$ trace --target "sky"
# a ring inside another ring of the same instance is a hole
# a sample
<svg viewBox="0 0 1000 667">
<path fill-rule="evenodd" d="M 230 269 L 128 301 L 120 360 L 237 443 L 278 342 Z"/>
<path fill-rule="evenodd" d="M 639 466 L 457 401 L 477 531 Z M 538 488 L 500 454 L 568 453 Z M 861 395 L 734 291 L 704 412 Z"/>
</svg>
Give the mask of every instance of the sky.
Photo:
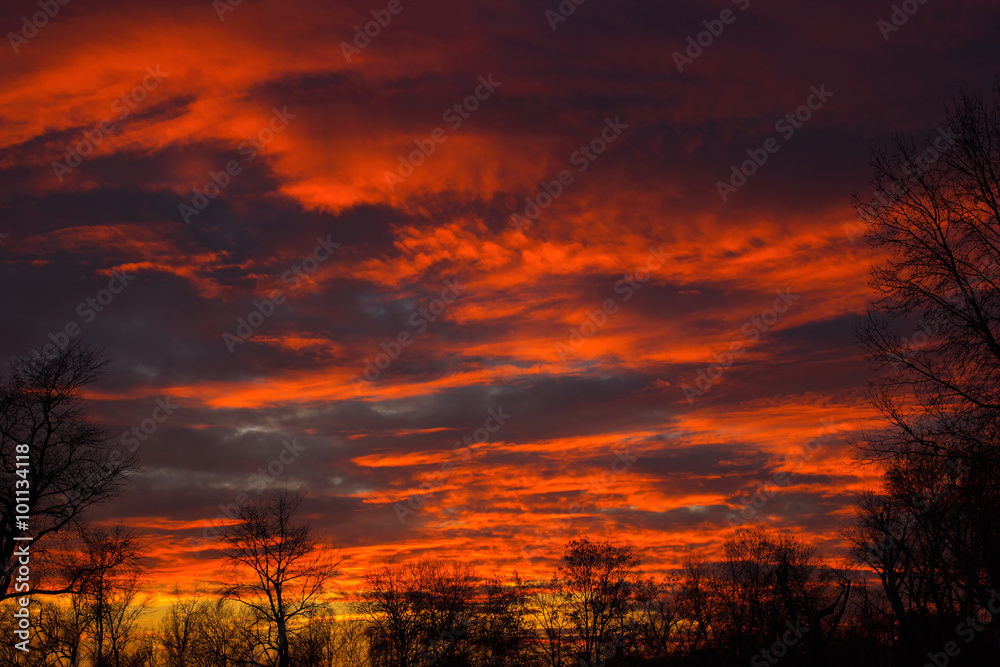
<svg viewBox="0 0 1000 667">
<path fill-rule="evenodd" d="M 0 358 L 73 340 L 103 348 L 111 360 L 107 378 L 86 390 L 88 411 L 143 463 L 127 494 L 99 508 L 95 521 L 127 521 L 148 536 L 155 590 L 205 579 L 217 567 L 211 529 L 235 503 L 284 485 L 306 494 L 301 515 L 347 555 L 344 581 L 387 559 L 434 558 L 545 577 L 576 535 L 634 545 L 650 572 L 667 571 L 693 552 L 711 554 L 736 528 L 756 525 L 795 534 L 830 559 L 841 558 L 854 495 L 879 484 L 876 471 L 853 464 L 852 438 L 878 425 L 863 393 L 870 371 L 853 338 L 872 294 L 866 279 L 875 256 L 860 237 L 851 195 L 870 196 L 868 152 L 900 131 L 938 138 L 946 103 L 962 90 L 987 90 L 996 76 L 1000 6 L 986 2 L 685 2 L 354 0 L 340 3 L 203 0 L 153 5 L 107 0 L 10 0 L 0 12 L 0 235 Z"/>
</svg>

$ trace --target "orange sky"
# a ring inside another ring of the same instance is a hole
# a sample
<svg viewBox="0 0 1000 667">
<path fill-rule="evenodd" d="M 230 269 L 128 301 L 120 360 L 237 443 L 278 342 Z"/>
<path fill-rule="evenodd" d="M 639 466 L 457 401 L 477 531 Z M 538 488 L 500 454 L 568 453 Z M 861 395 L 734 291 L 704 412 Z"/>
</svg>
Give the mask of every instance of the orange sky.
<svg viewBox="0 0 1000 667">
<path fill-rule="evenodd" d="M 825 8 L 755 2 L 681 73 L 672 57 L 720 8 L 703 4 L 588 3 L 552 30 L 539 4 L 500 1 L 411 3 L 348 61 L 342 47 L 378 8 L 364 4 L 244 2 L 219 16 L 208 1 L 174 3 L 167 8 L 106 1 L 67 5 L 32 37 L 0 54 L 1 274 L 8 288 L 1 345 L 7 355 L 59 338 L 70 321 L 113 358 L 110 376 L 89 391 L 92 412 L 117 434 L 142 425 L 163 396 L 180 406 L 137 449 L 145 468 L 127 495 L 101 509 L 99 520 L 123 519 L 149 534 L 158 590 L 207 578 L 218 564 L 202 533 L 238 495 L 284 484 L 307 493 L 307 517 L 349 555 L 345 579 L 386 558 L 434 557 L 531 574 L 547 574 L 566 541 L 579 534 L 633 543 L 654 572 L 671 567 L 692 550 L 710 552 L 734 529 L 728 517 L 759 489 L 770 493 L 750 522 L 795 532 L 835 559 L 854 493 L 878 483 L 873 471 L 852 466 L 850 440 L 876 423 L 863 395 L 867 370 L 852 335 L 866 304 L 872 253 L 850 232 L 852 191 L 866 192 L 867 150 L 896 129 L 926 134 L 939 125 L 942 105 L 958 88 L 988 85 L 996 7 L 956 12 L 932 2 L 887 42 L 875 24 L 892 9 L 857 0 Z M 781 147 L 723 202 L 717 186 L 770 139 Z M 822 85 L 832 93 L 789 138 L 777 128 Z M 25 1 L 0 10 L 0 22 L 13 31 L 36 6 Z M 100 295 L 118 273 L 132 278 L 108 303 Z"/>
</svg>

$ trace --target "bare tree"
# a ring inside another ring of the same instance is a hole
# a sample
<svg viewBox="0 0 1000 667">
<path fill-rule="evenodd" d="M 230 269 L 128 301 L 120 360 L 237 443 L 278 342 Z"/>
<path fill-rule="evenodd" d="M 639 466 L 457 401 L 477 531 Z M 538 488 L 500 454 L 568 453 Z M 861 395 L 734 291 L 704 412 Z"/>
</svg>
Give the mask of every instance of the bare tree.
<svg viewBox="0 0 1000 667">
<path fill-rule="evenodd" d="M 185 667 L 194 664 L 194 658 L 205 630 L 206 614 L 212 603 L 204 597 L 201 590 L 197 588 L 188 596 L 182 597 L 180 589 L 175 586 L 174 599 L 160 623 L 160 637 L 165 667 Z"/>
<path fill-rule="evenodd" d="M 66 603 L 57 599 L 40 603 L 34 624 L 36 635 L 44 637 L 44 643 L 40 646 L 35 646 L 33 650 L 43 652 L 53 667 L 76 667 L 80 664 L 85 651 L 85 641 L 88 623 L 83 603 L 79 596 L 75 595 Z"/>
<path fill-rule="evenodd" d="M 716 569 L 712 588 L 718 603 L 720 627 L 725 631 L 722 640 L 729 653 L 747 659 L 761 648 L 780 625 L 781 608 L 775 578 L 771 541 L 760 528 L 740 531 L 728 537 L 724 545 L 723 559 Z"/>
<path fill-rule="evenodd" d="M 626 653 L 631 655 L 636 659 L 655 664 L 665 661 L 671 653 L 675 633 L 681 619 L 677 604 L 676 595 L 679 582 L 676 577 L 668 577 L 658 583 L 651 578 L 640 583 L 635 592 L 635 606 L 632 617 L 626 627 Z"/>
<path fill-rule="evenodd" d="M 601 663 L 607 656 L 621 651 L 621 640 L 628 617 L 635 603 L 635 596 L 641 586 L 640 557 L 629 547 L 614 546 L 609 542 L 595 543 L 586 536 L 569 542 L 556 576 L 563 583 L 569 616 L 573 621 L 580 643 L 580 657 L 592 664 Z"/>
<path fill-rule="evenodd" d="M 184 667 L 212 667 L 238 665 L 257 666 L 265 656 L 262 639 L 258 632 L 259 618 L 253 609 L 237 605 L 230 600 L 220 599 L 213 603 L 199 608 L 194 612 L 198 618 L 196 622 L 197 633 L 194 639 L 193 653 Z"/>
<path fill-rule="evenodd" d="M 851 583 L 843 573 L 823 564 L 811 550 L 795 539 L 786 535 L 772 536 L 760 528 L 742 530 L 728 537 L 724 544 L 722 561 L 707 570 L 705 589 L 709 597 L 702 604 L 711 611 L 712 642 L 737 660 L 759 662 L 773 656 L 763 651 L 781 643 L 789 656 L 805 656 L 809 664 L 820 664 L 828 657 L 830 639 L 837 635 L 849 598 Z"/>
<path fill-rule="evenodd" d="M 523 664 L 529 637 L 532 630 L 528 622 L 528 590 L 515 571 L 509 581 L 499 576 L 488 579 L 483 587 L 482 598 L 477 607 L 469 633 L 469 639 L 473 646 L 473 663 L 482 667 L 500 667 L 510 664 Z"/>
<path fill-rule="evenodd" d="M 531 643 L 539 657 L 541 664 L 547 667 L 562 667 L 573 654 L 573 623 L 568 612 L 564 596 L 556 579 L 535 587 L 530 597 L 528 612 L 535 629 Z"/>
<path fill-rule="evenodd" d="M 890 426 L 861 440 L 862 451 L 874 461 L 909 455 L 973 461 L 997 461 L 1000 355 L 1000 179 L 1000 98 L 988 102 L 981 96 L 964 95 L 947 111 L 947 128 L 921 146 L 908 135 L 897 135 L 890 150 L 874 150 L 871 161 L 876 195 L 870 200 L 854 200 L 867 224 L 866 239 L 888 257 L 872 269 L 871 285 L 879 294 L 858 337 L 876 368 L 890 371 L 872 382 L 870 398 Z"/>
<path fill-rule="evenodd" d="M 781 535 L 770 539 L 770 558 L 773 563 L 776 591 L 781 604 L 782 616 L 780 620 L 794 628 L 801 628 L 805 635 L 802 639 L 808 661 L 816 665 L 827 656 L 831 639 L 837 636 L 850 599 L 853 582 L 844 571 L 830 567 L 820 561 L 815 550 L 789 535 Z"/>
<path fill-rule="evenodd" d="M 957 623 L 973 614 L 982 606 L 982 602 L 966 588 L 967 580 L 979 581 L 979 573 L 968 573 L 966 565 L 981 562 L 974 552 L 977 547 L 976 510 L 967 506 L 965 494 L 954 481 L 931 470 L 918 474 L 909 466 L 906 474 L 897 466 L 887 478 L 886 493 L 864 493 L 858 499 L 857 518 L 845 534 L 856 560 L 876 573 L 881 582 L 886 603 L 893 616 L 900 651 L 917 658 L 924 643 L 931 645 L 953 633 Z"/>
<path fill-rule="evenodd" d="M 369 651 L 373 664 L 386 667 L 407 667 L 411 665 L 438 665 L 461 664 L 460 656 L 466 654 L 464 639 L 473 620 L 478 578 L 469 566 L 448 566 L 430 561 L 420 561 L 408 564 L 387 564 L 365 574 L 365 587 L 357 604 L 358 609 L 369 621 Z"/>
<path fill-rule="evenodd" d="M 719 612 L 713 592 L 713 584 L 710 568 L 701 554 L 690 554 L 683 560 L 683 576 L 678 595 L 678 603 L 681 614 L 689 620 L 678 634 L 678 651 L 684 657 L 690 659 L 708 650 L 718 639 L 720 627 Z"/>
<path fill-rule="evenodd" d="M 390 563 L 366 573 L 364 588 L 357 606 L 368 622 L 369 652 L 372 657 L 372 664 L 378 667 L 406 667 L 416 659 L 421 637 L 419 613 L 420 607 L 419 600 L 408 584 L 404 566 Z"/>
<path fill-rule="evenodd" d="M 307 615 L 326 606 L 327 587 L 341 561 L 320 539 L 307 524 L 294 523 L 294 515 L 302 501 L 301 497 L 280 488 L 262 501 L 248 503 L 236 509 L 235 523 L 221 525 L 219 529 L 227 563 L 233 579 L 222 587 L 223 595 L 248 607 L 269 627 L 268 648 L 276 654 L 278 667 L 290 667 L 289 634 L 295 631 L 294 623 Z"/>
<path fill-rule="evenodd" d="M 0 600 L 17 595 L 10 589 L 17 563 L 15 550 L 26 545 L 38 556 L 37 542 L 68 527 L 79 526 L 87 509 L 123 491 L 130 473 L 136 470 L 134 453 L 120 451 L 111 444 L 104 428 L 92 422 L 81 408 L 81 389 L 101 377 L 107 361 L 103 354 L 78 344 L 71 344 L 49 355 L 29 354 L 15 358 L 6 370 L 0 384 L 0 574 Z M 58 589 L 34 588 L 33 595 L 64 593 L 76 590 L 78 580 L 70 580 Z M 32 542 L 14 541 L 22 533 L 31 534 Z"/>
<path fill-rule="evenodd" d="M 147 570 L 144 563 L 145 550 L 134 530 L 122 525 L 118 525 L 110 529 L 100 528 L 82 530 L 79 540 L 78 551 L 68 556 L 69 578 L 80 582 L 78 595 L 96 667 L 122 667 L 127 664 L 130 649 L 135 638 L 136 622 L 147 606 L 147 601 L 141 594 L 141 577 Z"/>
<path fill-rule="evenodd" d="M 370 664 L 368 653 L 368 644 L 365 629 L 365 620 L 356 618 L 339 619 L 334 627 L 334 652 L 338 659 L 336 663 L 337 667 L 364 667 Z"/>
<path fill-rule="evenodd" d="M 336 640 L 335 620 L 331 613 L 308 613 L 303 625 L 290 643 L 291 662 L 298 667 L 326 667 L 332 664 L 335 656 Z"/>
<path fill-rule="evenodd" d="M 886 427 L 864 435 L 858 444 L 861 460 L 880 464 L 887 478 L 884 497 L 862 497 L 854 540 L 856 556 L 878 571 L 898 626 L 901 646 L 920 656 L 920 641 L 934 642 L 935 615 L 946 627 L 953 617 L 983 608 L 992 592 L 1000 587 L 1000 81 L 990 97 L 964 93 L 946 109 L 946 126 L 923 143 L 900 133 L 888 149 L 876 149 L 872 155 L 874 197 L 855 201 L 866 223 L 866 239 L 887 258 L 871 270 L 871 285 L 879 294 L 858 337 L 879 375 L 870 384 L 869 399 L 883 418 Z M 913 505 L 916 497 L 924 498 L 923 507 Z"/>
</svg>

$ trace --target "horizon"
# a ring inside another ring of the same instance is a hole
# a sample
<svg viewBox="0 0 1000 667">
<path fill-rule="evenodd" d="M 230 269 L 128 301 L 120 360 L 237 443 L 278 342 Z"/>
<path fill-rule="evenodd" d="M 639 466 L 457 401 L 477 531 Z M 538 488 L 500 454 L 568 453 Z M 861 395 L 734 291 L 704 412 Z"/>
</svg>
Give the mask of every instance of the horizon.
<svg viewBox="0 0 1000 667">
<path fill-rule="evenodd" d="M 105 377 L 83 388 L 84 409 L 140 467 L 124 491 L 88 513 L 95 525 L 131 525 L 149 543 L 149 591 L 165 604 L 175 583 L 185 589 L 215 576 L 217 526 L 241 504 L 283 487 L 304 494 L 301 517 L 347 556 L 339 582 L 355 587 L 362 572 L 384 562 L 429 559 L 533 578 L 555 571 L 568 541 L 580 535 L 633 546 L 647 575 L 666 575 L 695 552 L 717 557 L 726 538 L 745 527 L 794 536 L 832 565 L 848 560 L 844 531 L 855 517 L 858 494 L 883 487 L 880 466 L 863 462 L 854 444 L 885 424 L 864 393 L 880 372 L 866 361 L 855 333 L 876 298 L 869 272 L 889 255 L 866 244 L 852 197 L 879 202 L 869 158 L 900 132 L 938 149 L 920 168 L 930 169 L 956 145 L 945 114 L 963 91 L 988 95 L 996 81 L 998 6 L 851 2 L 818 7 L 739 0 L 679 4 L 548 2 L 302 4 L 291 10 L 271 2 L 189 1 L 158 8 L 107 2 L 18 2 L 1 8 L 3 85 L 0 95 L 0 276 L 8 287 L 0 359 L 55 352 L 76 343 L 99 349 L 111 360 Z M 914 318 L 902 334 L 932 337 L 935 331 Z"/>
</svg>

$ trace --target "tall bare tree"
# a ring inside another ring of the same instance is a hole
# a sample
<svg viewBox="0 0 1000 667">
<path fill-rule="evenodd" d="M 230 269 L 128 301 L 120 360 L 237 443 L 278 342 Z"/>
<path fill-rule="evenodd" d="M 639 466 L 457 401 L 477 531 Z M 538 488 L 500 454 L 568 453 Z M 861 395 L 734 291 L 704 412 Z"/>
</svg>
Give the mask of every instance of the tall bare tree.
<svg viewBox="0 0 1000 667">
<path fill-rule="evenodd" d="M 317 613 L 308 614 L 304 624 L 290 642 L 291 662 L 298 667 L 327 667 L 333 664 L 337 656 L 336 651 L 340 648 L 337 636 L 336 622 L 332 613 Z"/>
<path fill-rule="evenodd" d="M 689 621 L 683 625 L 677 637 L 678 652 L 687 659 L 692 659 L 708 651 L 720 636 L 722 623 L 720 618 L 721 614 L 715 599 L 711 568 L 701 553 L 687 555 L 683 562 L 683 577 L 677 596 L 680 613 Z"/>
<path fill-rule="evenodd" d="M 68 603 L 56 598 L 40 603 L 34 622 L 35 635 L 44 637 L 43 643 L 33 649 L 44 653 L 52 667 L 76 667 L 81 664 L 85 650 L 85 644 L 88 621 L 83 602 L 79 596 L 72 596 Z"/>
<path fill-rule="evenodd" d="M 136 471 L 135 455 L 130 452 L 120 452 L 107 437 L 106 429 L 90 420 L 82 408 L 81 389 L 102 377 L 107 360 L 103 354 L 79 344 L 71 344 L 50 354 L 25 354 L 14 359 L 0 378 L 0 540 L 0 600 L 17 596 L 11 586 L 17 562 L 14 551 L 26 545 L 39 556 L 38 542 L 69 527 L 79 526 L 87 509 L 122 492 L 131 473 Z M 57 588 L 34 588 L 33 595 L 62 593 L 77 590 L 79 580 L 71 580 Z M 29 542 L 13 540 L 24 533 L 34 538 Z M 19 524 L 18 515 L 28 516 Z"/>
<path fill-rule="evenodd" d="M 1000 221 L 1000 88 L 992 101 L 978 95 L 964 95 L 948 109 L 945 128 L 922 144 L 907 135 L 897 134 L 891 148 L 872 151 L 875 193 L 871 199 L 854 201 L 866 222 L 866 239 L 886 256 L 883 262 L 872 269 L 871 284 L 878 296 L 870 310 L 868 323 L 859 331 L 862 345 L 877 369 L 889 371 L 872 382 L 871 399 L 891 428 L 871 434 L 860 443 L 865 454 L 876 461 L 911 455 L 973 461 L 1000 461 L 998 441 L 1000 422 Z"/>
<path fill-rule="evenodd" d="M 573 621 L 570 617 L 558 580 L 553 580 L 534 587 L 529 600 L 528 615 L 534 629 L 530 642 L 539 663 L 546 667 L 562 667 L 574 653 Z"/>
<path fill-rule="evenodd" d="M 337 658 L 337 667 L 365 667 L 374 663 L 369 660 L 368 649 L 368 643 L 365 631 L 366 621 L 361 618 L 339 618 L 334 627 L 334 651 Z"/>
<path fill-rule="evenodd" d="M 441 665 L 460 664 L 466 653 L 466 638 L 473 616 L 477 594 L 478 578 L 468 565 L 447 566 L 433 561 L 418 561 L 406 564 L 388 563 L 365 574 L 365 584 L 357 608 L 368 619 L 369 645 L 372 664 L 387 667 L 406 667 L 412 665 Z"/>
<path fill-rule="evenodd" d="M 136 639 L 136 624 L 148 601 L 142 596 L 141 581 L 147 570 L 144 560 L 145 549 L 135 530 L 122 525 L 117 525 L 109 529 L 101 527 L 81 531 L 77 551 L 68 556 L 70 577 L 80 582 L 78 595 L 96 667 L 121 667 L 128 664 L 129 654 Z"/>
<path fill-rule="evenodd" d="M 249 608 L 268 626 L 268 647 L 277 657 L 278 667 L 290 667 L 289 635 L 295 630 L 295 623 L 310 613 L 324 608 L 327 603 L 328 586 L 341 560 L 307 524 L 295 522 L 294 516 L 303 498 L 280 488 L 261 501 L 253 501 L 236 508 L 235 522 L 219 525 L 219 531 L 231 580 L 222 586 L 223 595 Z"/>
<path fill-rule="evenodd" d="M 162 646 L 163 660 L 165 667 L 184 667 L 195 664 L 195 656 L 199 649 L 199 643 L 203 641 L 207 612 L 212 603 L 205 598 L 201 590 L 197 588 L 189 595 L 184 596 L 176 585 L 173 593 L 174 599 L 161 620 L 160 627 L 160 639 Z"/>
<path fill-rule="evenodd" d="M 670 655 L 675 638 L 676 630 L 682 621 L 677 604 L 678 578 L 671 576 L 658 583 L 651 578 L 640 583 L 635 593 L 636 603 L 630 621 L 626 626 L 625 653 L 636 660 L 644 660 L 654 664 L 664 662 Z"/>
<path fill-rule="evenodd" d="M 882 498 L 863 497 L 853 538 L 856 556 L 879 572 L 900 631 L 900 648 L 909 646 L 918 658 L 921 641 L 936 641 L 920 617 L 940 608 L 943 625 L 954 624 L 947 616 L 984 608 L 991 592 L 1000 587 L 1000 81 L 991 95 L 963 94 L 946 108 L 945 125 L 923 142 L 899 133 L 889 147 L 872 151 L 874 196 L 855 201 L 866 223 L 866 238 L 885 258 L 872 269 L 871 284 L 878 296 L 858 337 L 879 375 L 870 383 L 870 401 L 883 418 L 886 427 L 866 434 L 858 443 L 862 460 L 881 464 L 887 481 Z"/>
<path fill-rule="evenodd" d="M 580 657 L 591 664 L 602 663 L 606 656 L 620 652 L 626 622 L 636 602 L 636 594 L 641 587 L 640 558 L 630 547 L 613 545 L 609 542 L 597 543 L 585 536 L 569 542 L 556 576 L 562 582 L 570 617 L 573 621 L 581 645 L 579 649 Z"/>
<path fill-rule="evenodd" d="M 263 644 L 258 630 L 259 618 L 254 610 L 225 599 L 219 599 L 214 603 L 200 606 L 193 610 L 196 617 L 195 625 L 197 629 L 192 653 L 183 667 L 216 667 L 220 665 L 258 665 L 266 657 Z"/>
<path fill-rule="evenodd" d="M 528 618 L 528 589 L 515 571 L 509 580 L 496 576 L 486 581 L 469 630 L 469 637 L 472 647 L 474 664 L 484 667 L 501 667 L 511 664 L 524 664 L 532 628 Z"/>
</svg>

